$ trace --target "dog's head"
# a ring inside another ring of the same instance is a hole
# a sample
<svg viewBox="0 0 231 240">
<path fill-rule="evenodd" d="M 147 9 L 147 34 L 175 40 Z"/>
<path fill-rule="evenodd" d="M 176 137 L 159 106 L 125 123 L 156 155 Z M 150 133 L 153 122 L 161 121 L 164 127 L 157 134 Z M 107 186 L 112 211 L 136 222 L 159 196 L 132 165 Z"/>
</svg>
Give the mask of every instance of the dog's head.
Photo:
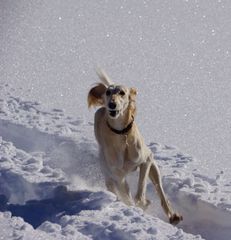
<svg viewBox="0 0 231 240">
<path fill-rule="evenodd" d="M 96 86 L 91 89 L 88 95 L 88 105 L 89 107 L 94 106 L 104 106 L 106 109 L 110 118 L 115 119 L 122 115 L 126 112 L 126 110 L 130 111 L 133 116 L 135 112 L 135 99 L 137 92 L 135 88 L 129 88 L 122 85 L 116 85 L 108 82 L 108 86 L 107 87 L 104 81 L 104 84 L 102 83 L 97 84 Z"/>
<path fill-rule="evenodd" d="M 132 88 L 130 89 L 124 86 L 120 85 L 110 85 L 106 90 L 104 96 L 103 95 L 104 99 L 105 106 L 108 112 L 109 116 L 109 117 L 117 119 L 120 115 L 123 115 L 130 105 L 132 99 L 133 97 L 133 101 L 136 99 L 134 99 L 136 92 L 136 90 Z"/>
</svg>

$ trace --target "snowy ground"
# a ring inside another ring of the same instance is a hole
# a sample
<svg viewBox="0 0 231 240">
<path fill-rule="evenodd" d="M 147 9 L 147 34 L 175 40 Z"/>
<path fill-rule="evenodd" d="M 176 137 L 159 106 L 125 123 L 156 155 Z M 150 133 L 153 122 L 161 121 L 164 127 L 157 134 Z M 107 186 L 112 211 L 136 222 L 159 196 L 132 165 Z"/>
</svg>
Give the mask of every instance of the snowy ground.
<svg viewBox="0 0 231 240">
<path fill-rule="evenodd" d="M 159 201 L 154 192 L 151 184 L 148 185 L 148 194 L 153 203 L 146 212 L 134 207 L 129 208 L 116 201 L 114 196 L 105 190 L 103 180 L 98 167 L 97 147 L 94 139 L 88 138 L 93 130 L 92 122 L 86 122 L 66 116 L 60 108 L 44 112 L 41 104 L 23 99 L 14 96 L 14 89 L 7 84 L 1 87 L 0 112 L 0 210 L 0 227 L 2 231 L 2 239 L 117 239 L 202 239 L 199 235 L 206 239 L 228 239 L 231 234 L 231 179 L 224 177 L 226 173 L 225 169 L 214 176 L 204 175 L 193 158 L 180 152 L 176 148 L 154 143 L 149 144 L 161 169 L 163 176 L 164 187 L 173 204 L 184 217 L 183 223 L 176 227 L 171 226 L 167 221 L 159 205 Z M 137 176 L 135 172 L 129 179 L 134 189 Z"/>
</svg>

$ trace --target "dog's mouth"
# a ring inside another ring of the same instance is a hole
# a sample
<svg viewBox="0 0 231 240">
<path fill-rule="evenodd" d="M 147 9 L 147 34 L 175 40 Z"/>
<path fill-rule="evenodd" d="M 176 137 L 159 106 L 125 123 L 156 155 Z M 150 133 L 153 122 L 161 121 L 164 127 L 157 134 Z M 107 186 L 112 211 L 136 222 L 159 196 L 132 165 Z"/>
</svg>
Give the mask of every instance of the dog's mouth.
<svg viewBox="0 0 231 240">
<path fill-rule="evenodd" d="M 109 115 L 114 118 L 119 114 L 119 111 L 117 110 L 109 110 Z"/>
</svg>

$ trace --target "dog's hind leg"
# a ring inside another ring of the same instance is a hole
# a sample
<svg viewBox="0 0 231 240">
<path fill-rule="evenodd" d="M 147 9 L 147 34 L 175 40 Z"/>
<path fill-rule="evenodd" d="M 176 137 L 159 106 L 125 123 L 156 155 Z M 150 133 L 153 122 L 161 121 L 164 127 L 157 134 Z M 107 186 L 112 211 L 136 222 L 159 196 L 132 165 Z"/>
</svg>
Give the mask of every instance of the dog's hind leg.
<svg viewBox="0 0 231 240">
<path fill-rule="evenodd" d="M 179 223 L 179 222 L 183 220 L 183 217 L 180 215 L 176 213 L 174 213 L 171 207 L 170 203 L 167 199 L 164 192 L 162 185 L 162 183 L 158 167 L 157 166 L 153 161 L 150 168 L 149 176 L 154 185 L 155 185 L 156 189 L 161 201 L 161 204 L 165 212 L 169 219 L 169 221 L 170 223 L 175 225 Z"/>
<path fill-rule="evenodd" d="M 145 210 L 148 206 L 150 203 L 150 202 L 146 197 L 147 180 L 149 173 L 151 165 L 151 163 L 152 162 L 148 161 L 144 163 L 143 162 L 140 166 L 140 169 L 138 185 L 137 194 L 136 192 L 135 200 L 136 206 L 137 206 Z"/>
</svg>

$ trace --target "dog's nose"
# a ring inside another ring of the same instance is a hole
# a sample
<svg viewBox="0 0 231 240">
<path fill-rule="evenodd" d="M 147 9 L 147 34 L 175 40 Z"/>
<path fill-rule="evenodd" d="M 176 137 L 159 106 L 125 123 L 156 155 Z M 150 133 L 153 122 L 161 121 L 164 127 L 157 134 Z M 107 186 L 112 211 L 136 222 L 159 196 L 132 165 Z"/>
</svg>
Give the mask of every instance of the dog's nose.
<svg viewBox="0 0 231 240">
<path fill-rule="evenodd" d="M 109 108 L 111 109 L 115 109 L 116 108 L 116 104 L 114 102 L 110 102 L 108 105 Z"/>
</svg>

